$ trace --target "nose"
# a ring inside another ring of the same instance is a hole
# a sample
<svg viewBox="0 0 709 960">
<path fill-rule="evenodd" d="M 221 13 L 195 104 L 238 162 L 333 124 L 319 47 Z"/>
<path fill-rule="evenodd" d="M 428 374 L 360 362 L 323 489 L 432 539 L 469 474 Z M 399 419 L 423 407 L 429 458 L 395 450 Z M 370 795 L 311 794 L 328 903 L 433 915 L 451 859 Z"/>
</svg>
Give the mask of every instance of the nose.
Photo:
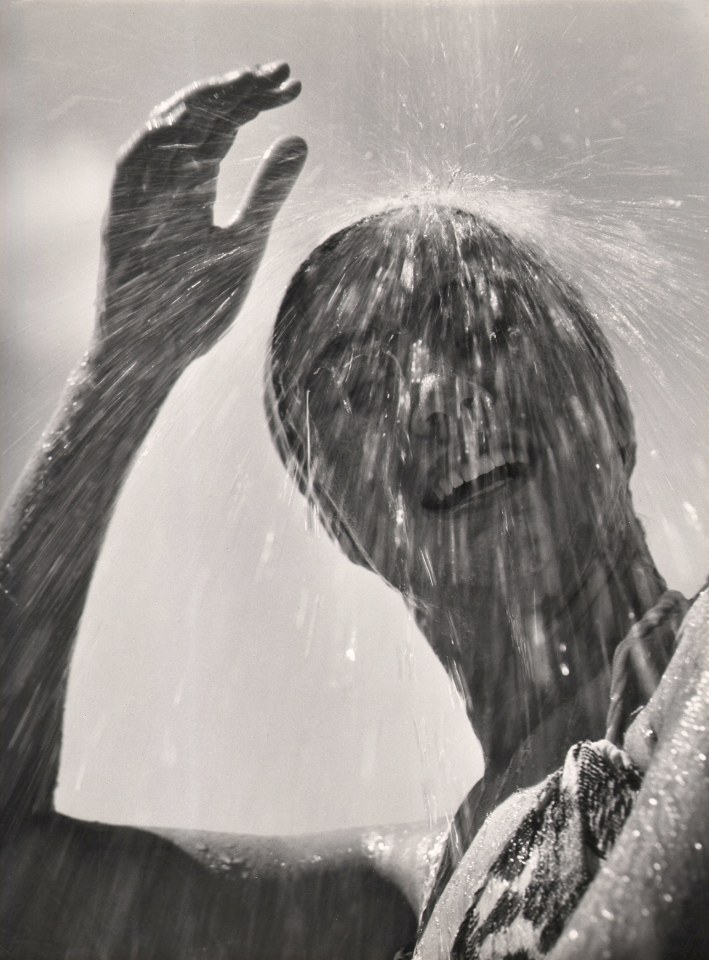
<svg viewBox="0 0 709 960">
<path fill-rule="evenodd" d="M 479 383 L 459 376 L 452 372 L 429 372 L 422 377 L 413 392 L 410 419 L 410 430 L 413 435 L 420 437 L 428 437 L 435 434 L 441 439 L 446 439 L 453 433 L 459 432 L 457 428 L 466 422 L 487 422 L 493 399 L 492 395 Z"/>
</svg>

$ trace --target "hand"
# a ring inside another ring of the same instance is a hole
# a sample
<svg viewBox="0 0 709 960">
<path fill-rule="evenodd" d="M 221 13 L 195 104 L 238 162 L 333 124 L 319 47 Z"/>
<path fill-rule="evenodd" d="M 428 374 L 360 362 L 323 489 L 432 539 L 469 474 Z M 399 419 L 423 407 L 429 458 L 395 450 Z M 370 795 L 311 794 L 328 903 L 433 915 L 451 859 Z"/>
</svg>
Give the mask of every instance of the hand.
<svg viewBox="0 0 709 960">
<path fill-rule="evenodd" d="M 289 80 L 289 65 L 279 63 L 195 84 L 155 109 L 147 124 L 124 149 L 118 161 L 103 238 L 102 282 L 99 296 L 98 347 L 113 362 L 142 376 L 179 373 L 195 358 L 205 353 L 228 329 L 247 294 L 266 245 L 272 224 L 304 164 L 307 148 L 303 140 L 294 136 L 277 141 L 264 156 L 236 218 L 224 229 L 213 225 L 213 210 L 219 165 L 231 146 L 240 126 L 266 110 L 288 103 L 300 93 L 300 82 Z"/>
</svg>

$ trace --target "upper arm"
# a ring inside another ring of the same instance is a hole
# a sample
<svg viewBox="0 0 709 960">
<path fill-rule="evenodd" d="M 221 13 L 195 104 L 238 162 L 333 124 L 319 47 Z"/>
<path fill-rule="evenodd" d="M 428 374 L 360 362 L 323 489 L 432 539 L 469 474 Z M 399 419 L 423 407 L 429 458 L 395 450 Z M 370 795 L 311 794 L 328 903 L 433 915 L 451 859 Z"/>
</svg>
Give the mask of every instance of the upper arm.
<svg viewBox="0 0 709 960">
<path fill-rule="evenodd" d="M 653 698 L 627 731 L 625 746 L 636 763 L 646 769 L 645 778 L 631 814 L 609 858 L 584 897 L 553 954 L 555 960 L 609 956 L 705 957 L 709 949 L 709 916 L 706 910 L 706 891 L 709 880 L 709 670 L 709 591 L 704 591 L 685 618 L 678 648 Z"/>
</svg>

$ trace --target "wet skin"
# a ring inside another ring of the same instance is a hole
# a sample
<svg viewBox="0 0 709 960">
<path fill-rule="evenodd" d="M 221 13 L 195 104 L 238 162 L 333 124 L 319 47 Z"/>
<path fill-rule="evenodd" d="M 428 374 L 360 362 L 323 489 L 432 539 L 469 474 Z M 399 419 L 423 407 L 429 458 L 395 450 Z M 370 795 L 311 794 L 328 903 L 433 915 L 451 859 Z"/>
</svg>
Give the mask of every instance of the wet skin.
<svg viewBox="0 0 709 960">
<path fill-rule="evenodd" d="M 481 298 L 464 279 L 423 280 L 408 298 L 398 290 L 390 309 L 378 307 L 376 291 L 356 282 L 333 293 L 324 274 L 311 282 L 321 309 L 303 341 L 307 349 L 291 354 L 292 381 L 298 384 L 292 416 L 307 439 L 307 480 L 324 516 L 352 558 L 365 563 L 403 594 L 428 642 L 461 691 L 485 759 L 485 775 L 468 798 L 469 841 L 487 813 L 514 790 L 537 782 L 560 765 L 572 742 L 604 736 L 613 650 L 632 622 L 656 600 L 660 586 L 632 510 L 622 425 L 610 412 L 610 392 L 599 379 L 592 347 L 579 333 L 579 307 L 564 290 L 542 276 L 519 295 L 497 296 L 492 282 Z M 357 270 L 329 259 L 326 273 L 340 279 Z M 542 309 L 530 308 L 530 287 Z"/>
<path fill-rule="evenodd" d="M 312 478 L 327 509 L 336 511 L 373 568 L 395 587 L 420 602 L 442 607 L 455 602 L 462 586 L 498 590 L 501 601 L 508 602 L 506 584 L 513 584 L 516 601 L 532 605 L 567 595 L 576 588 L 591 557 L 600 549 L 612 551 L 610 521 L 626 483 L 620 454 L 602 410 L 595 408 L 579 390 L 589 360 L 576 355 L 576 373 L 570 379 L 562 367 L 572 353 L 552 332 L 509 317 L 471 317 L 464 290 L 445 296 L 439 290 L 425 307 L 401 324 L 376 316 L 352 343 L 336 335 L 319 350 L 301 380 L 309 417 Z"/>
<path fill-rule="evenodd" d="M 3 651 L 10 669 L 1 671 L 6 717 L 1 800 L 3 875 L 14 878 L 0 899 L 0 951 L 16 957 L 234 956 L 388 957 L 411 941 L 433 840 L 428 827 L 314 843 L 160 832 L 71 821 L 53 810 L 67 672 L 73 641 L 110 514 L 133 459 L 183 369 L 220 339 L 246 295 L 274 218 L 304 164 L 305 144 L 297 137 L 281 141 L 266 155 L 239 214 L 227 228 L 215 228 L 210 218 L 218 168 L 239 126 L 263 110 L 289 103 L 300 90 L 283 63 L 195 85 L 159 108 L 119 159 L 104 239 L 104 275 L 95 340 L 19 489 L 3 527 Z M 585 386 L 590 360 L 544 324 L 510 325 L 492 295 L 473 324 L 440 322 L 471 316 L 465 295 L 457 300 L 429 277 L 415 308 L 374 317 L 367 300 L 350 305 L 349 318 L 361 313 L 358 333 L 323 329 L 316 354 L 300 358 L 300 427 L 307 434 L 313 481 L 326 512 L 343 519 L 372 566 L 411 600 L 466 623 L 464 661 L 487 649 L 481 665 L 497 673 L 480 672 L 476 726 L 488 759 L 502 756 L 527 734 L 534 696 L 507 666 L 509 609 L 482 643 L 472 637 L 493 603 L 509 603 L 513 594 L 533 601 L 549 570 L 578 590 L 591 559 L 614 548 L 616 501 L 626 507 L 626 479 L 602 412 Z M 585 674 L 579 670 L 558 692 L 559 709 L 537 739 L 536 766 L 492 791 L 487 773 L 478 805 L 484 813 L 504 793 L 557 766 L 566 742 L 594 734 L 608 698 L 594 688 L 586 713 L 577 708 Z M 629 607 L 642 612 L 655 600 L 658 584 L 643 543 L 630 545 L 642 560 L 646 578 L 619 564 L 608 637 L 622 637 Z M 577 638 L 582 658 L 600 648 L 609 617 L 595 612 Z M 432 617 L 425 632 L 440 656 L 441 621 Z M 564 698 L 573 705 L 573 723 L 564 712 Z"/>
<path fill-rule="evenodd" d="M 379 850 L 393 845 L 350 834 L 318 848 L 311 842 L 147 830 L 87 823 L 57 814 L 53 807 L 69 660 L 89 585 L 111 512 L 134 458 L 176 380 L 195 358 L 207 352 L 226 331 L 247 294 L 274 220 L 304 164 L 307 146 L 299 137 L 282 138 L 267 152 L 231 224 L 215 227 L 211 216 L 219 166 L 240 126 L 263 111 L 290 103 L 301 89 L 282 62 L 195 84 L 160 106 L 123 151 L 117 166 L 104 232 L 103 271 L 95 336 L 3 520 L 0 532 L 0 629 L 2 721 L 0 725 L 0 875 L 11 880 L 0 888 L 0 954 L 19 960 L 79 958 L 250 958 L 254 960 L 300 957 L 382 960 L 413 939 L 416 922 L 408 891 L 422 887 L 427 862 L 417 854 L 419 836 L 405 838 L 386 859 Z"/>
</svg>

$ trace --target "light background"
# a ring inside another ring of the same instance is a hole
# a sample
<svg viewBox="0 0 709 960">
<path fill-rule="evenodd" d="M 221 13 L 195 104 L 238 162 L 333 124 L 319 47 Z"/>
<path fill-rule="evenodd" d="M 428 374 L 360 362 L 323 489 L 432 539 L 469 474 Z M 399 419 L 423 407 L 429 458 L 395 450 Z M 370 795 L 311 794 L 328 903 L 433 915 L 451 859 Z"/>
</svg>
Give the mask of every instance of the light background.
<svg viewBox="0 0 709 960">
<path fill-rule="evenodd" d="M 291 489 L 267 437 L 260 397 L 264 343 L 288 278 L 315 242 L 390 197 L 442 190 L 538 243 L 583 289 L 614 342 L 636 411 L 641 453 L 633 490 L 659 564 L 672 586 L 694 592 L 709 569 L 709 389 L 706 376 L 707 332 L 709 21 L 704 3 L 368 3 L 86 3 L 10 3 L 2 9 L 4 115 L 2 372 L 0 418 L 3 494 L 14 483 L 90 334 L 101 221 L 116 151 L 155 103 L 195 78 L 284 57 L 305 86 L 298 102 L 245 128 L 223 170 L 217 217 L 230 216 L 262 150 L 281 133 L 301 133 L 311 145 L 307 168 L 280 219 L 259 278 L 232 333 L 180 381 L 145 446 L 122 495 L 94 581 L 73 664 L 58 803 L 66 813 L 115 822 L 180 825 L 245 832 L 293 832 L 437 816 L 452 810 L 480 772 L 479 754 L 456 694 L 394 594 L 351 565 L 309 524 L 304 504 Z"/>
</svg>

